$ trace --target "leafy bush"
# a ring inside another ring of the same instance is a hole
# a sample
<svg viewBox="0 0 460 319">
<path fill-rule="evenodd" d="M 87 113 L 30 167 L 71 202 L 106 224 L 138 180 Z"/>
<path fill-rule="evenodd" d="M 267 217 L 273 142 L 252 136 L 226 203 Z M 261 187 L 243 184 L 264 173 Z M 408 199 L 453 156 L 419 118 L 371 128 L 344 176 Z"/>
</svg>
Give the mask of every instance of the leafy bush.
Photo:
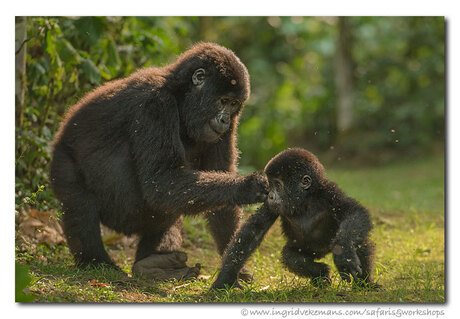
<svg viewBox="0 0 460 319">
<path fill-rule="evenodd" d="M 21 204 L 22 198 L 36 192 L 39 184 L 46 187 L 40 195 L 41 204 L 54 206 L 52 195 L 49 191 L 48 170 L 51 148 L 50 144 L 65 109 L 97 85 L 109 80 L 126 76 L 139 68 L 170 63 L 181 52 L 193 43 L 202 40 L 217 42 L 232 49 L 247 66 L 251 75 L 252 94 L 241 120 L 239 130 L 239 146 L 242 152 L 240 164 L 244 170 L 261 169 L 272 156 L 287 147 L 302 146 L 324 154 L 334 162 L 342 158 L 367 159 L 371 156 L 384 160 L 394 154 L 398 157 L 430 151 L 433 145 L 444 143 L 444 21 L 442 17 L 349 17 L 353 66 L 354 128 L 345 135 L 337 131 L 337 92 L 334 80 L 335 72 L 334 57 L 336 53 L 337 21 L 334 17 L 77 17 L 29 17 L 27 37 L 27 86 L 25 106 L 22 112 L 24 121 L 16 127 L 16 202 Z"/>
</svg>

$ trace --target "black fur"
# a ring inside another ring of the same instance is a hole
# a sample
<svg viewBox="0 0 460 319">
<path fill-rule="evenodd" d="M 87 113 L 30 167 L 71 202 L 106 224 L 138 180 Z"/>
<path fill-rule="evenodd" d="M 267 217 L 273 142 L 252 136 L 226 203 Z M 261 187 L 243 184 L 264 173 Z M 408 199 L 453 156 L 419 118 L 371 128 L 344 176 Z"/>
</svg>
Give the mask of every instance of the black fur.
<svg viewBox="0 0 460 319">
<path fill-rule="evenodd" d="M 323 166 L 313 154 L 303 149 L 290 149 L 280 153 L 269 162 L 265 169 L 269 182 L 270 193 L 266 202 L 242 227 L 229 246 L 224 257 L 221 272 L 212 287 L 218 289 L 234 285 L 238 286 L 237 275 L 240 268 L 259 245 L 268 229 L 272 226 L 278 216 L 281 216 L 282 229 L 287 240 L 282 252 L 282 259 L 287 268 L 297 275 L 311 278 L 314 285 L 329 284 L 329 267 L 325 264 L 314 261 L 332 252 L 335 265 L 343 279 L 350 281 L 353 277 L 355 282 L 361 285 L 368 285 L 372 283 L 371 277 L 374 257 L 374 244 L 368 237 L 372 225 L 368 211 L 356 201 L 343 193 L 337 185 L 327 180 Z"/>
<path fill-rule="evenodd" d="M 141 235 L 136 255 L 136 262 L 158 251 L 176 251 L 181 243 L 182 214 L 195 215 L 204 211 L 221 254 L 237 228 L 240 212 L 239 205 L 263 201 L 267 194 L 265 177 L 255 174 L 243 177 L 236 174 L 238 153 L 236 145 L 236 131 L 243 104 L 250 95 L 249 76 L 246 68 L 231 50 L 210 43 L 199 43 L 181 55 L 175 63 L 164 67 L 143 69 L 126 78 L 106 83 L 88 94 L 68 110 L 55 139 L 51 173 L 51 181 L 56 195 L 62 203 L 64 231 L 77 265 L 113 264 L 103 247 L 99 226 L 100 222 L 118 232 Z"/>
</svg>

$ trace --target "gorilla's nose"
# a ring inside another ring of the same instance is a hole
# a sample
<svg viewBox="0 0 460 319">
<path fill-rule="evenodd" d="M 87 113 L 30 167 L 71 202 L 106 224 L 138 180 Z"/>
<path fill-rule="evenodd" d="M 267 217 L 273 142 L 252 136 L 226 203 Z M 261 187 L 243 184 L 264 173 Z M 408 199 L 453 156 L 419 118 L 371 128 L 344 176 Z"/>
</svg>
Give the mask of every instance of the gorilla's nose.
<svg viewBox="0 0 460 319">
<path fill-rule="evenodd" d="M 229 125 L 230 121 L 230 115 L 227 113 L 222 113 L 224 114 L 219 114 L 218 120 L 219 124 L 224 125 Z"/>
<path fill-rule="evenodd" d="M 229 128 L 231 120 L 229 114 L 218 114 L 220 115 L 216 116 L 215 120 L 210 123 L 214 125 L 212 125 L 214 129 L 217 133 L 222 134 L 226 132 Z"/>
</svg>

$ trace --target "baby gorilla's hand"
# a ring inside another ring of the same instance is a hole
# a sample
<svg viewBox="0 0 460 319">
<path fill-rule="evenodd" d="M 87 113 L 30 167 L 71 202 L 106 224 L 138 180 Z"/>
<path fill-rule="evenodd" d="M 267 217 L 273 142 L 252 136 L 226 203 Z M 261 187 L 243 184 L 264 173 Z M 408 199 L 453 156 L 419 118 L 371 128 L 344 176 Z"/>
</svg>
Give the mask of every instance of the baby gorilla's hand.
<svg viewBox="0 0 460 319">
<path fill-rule="evenodd" d="M 236 200 L 237 204 L 241 205 L 246 204 L 252 204 L 262 202 L 266 200 L 268 193 L 268 182 L 265 175 L 261 173 L 255 173 L 250 174 L 244 177 L 243 181 L 240 186 L 237 193 Z"/>
<path fill-rule="evenodd" d="M 361 263 L 354 249 L 349 249 L 345 250 L 342 254 L 334 254 L 333 258 L 336 266 L 343 280 L 349 281 L 350 283 L 352 277 L 356 282 L 362 275 L 362 270 Z"/>
</svg>

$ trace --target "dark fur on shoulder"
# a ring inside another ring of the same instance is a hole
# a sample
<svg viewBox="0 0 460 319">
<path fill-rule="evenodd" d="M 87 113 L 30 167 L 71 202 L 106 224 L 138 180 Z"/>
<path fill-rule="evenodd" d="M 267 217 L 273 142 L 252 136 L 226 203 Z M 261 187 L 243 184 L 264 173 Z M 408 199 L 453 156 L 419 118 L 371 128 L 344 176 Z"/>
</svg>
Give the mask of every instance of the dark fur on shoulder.
<svg viewBox="0 0 460 319">
<path fill-rule="evenodd" d="M 349 281 L 353 278 L 357 284 L 377 287 L 372 282 L 373 261 L 375 253 L 375 244 L 368 238 L 372 225 L 368 211 L 355 200 L 345 195 L 336 184 L 327 179 L 322 165 L 315 155 L 303 149 L 293 148 L 282 152 L 269 161 L 265 169 L 269 183 L 269 194 L 266 202 L 242 227 L 228 248 L 222 266 L 222 270 L 212 287 L 221 288 L 238 284 L 236 276 L 240 268 L 262 240 L 265 234 L 277 218 L 281 216 L 282 229 L 287 241 L 282 251 L 282 260 L 288 269 L 299 276 L 312 278 L 313 285 L 330 284 L 329 267 L 325 264 L 314 261 L 332 252 L 335 265 L 343 279 Z"/>
<path fill-rule="evenodd" d="M 250 95 L 249 76 L 246 68 L 232 51 L 213 43 L 199 43 L 184 53 L 172 64 L 164 67 L 143 69 L 126 78 L 109 82 L 93 90 L 68 110 L 55 138 L 51 174 L 52 187 L 63 206 L 63 224 L 68 243 L 78 265 L 113 264 L 103 247 L 99 226 L 100 222 L 117 231 L 126 234 L 137 234 L 141 237 L 136 256 L 137 261 L 159 251 L 174 251 L 180 247 L 181 240 L 182 214 L 193 215 L 205 212 L 219 251 L 222 253 L 237 227 L 240 214 L 239 205 L 263 201 L 266 197 L 266 182 L 264 177 L 258 175 L 240 176 L 236 174 L 238 154 L 236 139 L 238 121 L 244 103 Z"/>
</svg>

